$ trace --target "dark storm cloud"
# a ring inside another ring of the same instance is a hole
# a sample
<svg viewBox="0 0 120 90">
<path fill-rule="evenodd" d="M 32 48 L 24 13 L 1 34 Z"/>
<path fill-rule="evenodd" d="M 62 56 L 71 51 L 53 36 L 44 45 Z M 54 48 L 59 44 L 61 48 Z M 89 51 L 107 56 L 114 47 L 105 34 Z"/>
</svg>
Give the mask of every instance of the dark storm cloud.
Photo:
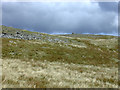
<svg viewBox="0 0 120 90">
<path fill-rule="evenodd" d="M 118 2 L 99 2 L 99 5 L 103 10 L 108 11 L 112 11 L 117 13 L 118 11 Z"/>
<path fill-rule="evenodd" d="M 16 27 L 17 28 L 32 30 L 41 32 L 52 33 L 69 33 L 73 32 L 78 33 L 112 33 L 117 32 L 117 14 L 116 12 L 112 12 L 116 10 L 110 9 L 109 12 L 108 12 L 104 10 L 106 8 L 105 4 L 101 6 L 101 4 L 99 3 L 82 2 L 78 3 L 79 2 L 73 3 L 61 2 L 57 3 L 53 2 L 41 3 L 17 3 L 13 2 L 15 3 L 3 3 L 3 9 L 2 7 L 3 13 L 2 11 L 3 18 L 2 16 L 3 21 L 3 25 Z M 109 6 L 108 3 L 107 5 Z M 114 6 L 114 3 L 113 4 Z"/>
</svg>

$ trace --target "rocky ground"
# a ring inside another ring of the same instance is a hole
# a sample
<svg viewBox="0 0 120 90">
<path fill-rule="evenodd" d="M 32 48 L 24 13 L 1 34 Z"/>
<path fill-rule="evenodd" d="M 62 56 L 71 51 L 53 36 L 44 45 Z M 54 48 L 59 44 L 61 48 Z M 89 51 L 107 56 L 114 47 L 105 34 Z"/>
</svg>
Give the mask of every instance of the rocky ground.
<svg viewBox="0 0 120 90">
<path fill-rule="evenodd" d="M 68 41 L 64 39 L 63 41 L 62 39 L 58 37 L 59 38 L 54 37 L 54 36 L 43 33 L 35 32 L 31 32 L 26 30 L 18 29 L 10 27 L 2 26 L 2 33 L 1 37 L 6 38 L 20 39 L 29 40 L 41 40 L 53 42 L 60 42 L 61 41 L 65 43 L 66 42 Z"/>
</svg>

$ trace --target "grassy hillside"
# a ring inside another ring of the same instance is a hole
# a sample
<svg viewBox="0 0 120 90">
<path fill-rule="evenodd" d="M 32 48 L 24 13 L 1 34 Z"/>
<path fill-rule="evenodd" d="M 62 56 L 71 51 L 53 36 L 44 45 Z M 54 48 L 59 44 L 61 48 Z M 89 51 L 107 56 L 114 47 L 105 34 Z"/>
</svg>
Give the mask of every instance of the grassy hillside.
<svg viewBox="0 0 120 90">
<path fill-rule="evenodd" d="M 20 34 L 23 34 L 27 32 L 28 37 L 27 38 L 27 39 L 17 37 L 19 38 L 7 38 L 8 32 L 14 36 L 15 36 L 17 31 L 18 29 L 8 29 L 11 27 L 3 27 L 3 32 L 4 30 L 6 36 L 2 38 L 2 48 L 3 70 L 3 80 L 2 78 L 3 87 L 28 87 L 32 88 L 45 87 L 49 88 L 50 87 L 57 87 L 61 88 L 66 87 L 72 87 L 79 88 L 87 87 L 85 88 L 94 87 L 114 87 L 114 88 L 118 87 L 118 46 L 117 37 L 113 36 L 97 35 L 83 35 L 79 34 L 61 35 L 52 35 L 32 32 L 24 30 L 19 29 Z M 32 35 L 39 39 L 28 39 L 31 34 Z"/>
</svg>

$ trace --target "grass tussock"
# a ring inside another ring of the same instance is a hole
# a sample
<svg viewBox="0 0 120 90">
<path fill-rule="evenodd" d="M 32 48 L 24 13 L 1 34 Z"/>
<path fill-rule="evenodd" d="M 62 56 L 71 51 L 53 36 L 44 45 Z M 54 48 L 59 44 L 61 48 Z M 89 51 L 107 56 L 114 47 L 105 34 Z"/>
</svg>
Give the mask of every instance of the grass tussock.
<svg viewBox="0 0 120 90">
<path fill-rule="evenodd" d="M 51 88 L 74 88 L 79 88 L 102 87 L 116 88 L 118 87 L 117 82 L 118 79 L 117 78 L 118 73 L 117 68 L 113 67 L 109 68 L 107 67 L 105 68 L 99 67 L 92 65 L 84 65 L 76 64 L 70 63 L 72 64 L 56 62 L 42 61 L 41 60 L 34 62 L 34 60 L 29 60 L 29 62 L 25 61 L 21 61 L 20 59 L 5 59 L 7 60 L 3 60 L 3 78 L 2 82 L 3 84 L 3 88 L 18 88 L 16 87 L 25 88 L 46 88 L 44 87 Z"/>
</svg>

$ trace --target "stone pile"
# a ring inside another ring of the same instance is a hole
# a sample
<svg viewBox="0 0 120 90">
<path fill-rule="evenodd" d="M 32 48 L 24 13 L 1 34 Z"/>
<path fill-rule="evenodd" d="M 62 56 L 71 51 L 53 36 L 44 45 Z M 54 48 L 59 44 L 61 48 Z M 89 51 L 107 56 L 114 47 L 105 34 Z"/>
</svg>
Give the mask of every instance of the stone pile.
<svg viewBox="0 0 120 90">
<path fill-rule="evenodd" d="M 51 37 L 53 36 L 43 35 L 39 33 L 35 34 L 37 33 L 33 33 L 29 34 L 25 32 L 20 32 L 16 31 L 18 32 L 10 33 L 2 32 L 2 36 L 1 34 L 0 37 L 5 38 L 9 38 L 18 39 L 31 40 L 41 40 L 50 42 L 55 43 L 66 43 L 69 41 L 65 39 L 64 40 L 57 37 L 53 37 L 55 38 Z"/>
<path fill-rule="evenodd" d="M 2 33 L 1 37 L 5 38 L 9 38 L 20 39 L 28 40 L 41 39 L 41 35 L 39 34 L 27 34 L 19 32 L 16 32 L 16 34 L 12 33 Z"/>
</svg>

